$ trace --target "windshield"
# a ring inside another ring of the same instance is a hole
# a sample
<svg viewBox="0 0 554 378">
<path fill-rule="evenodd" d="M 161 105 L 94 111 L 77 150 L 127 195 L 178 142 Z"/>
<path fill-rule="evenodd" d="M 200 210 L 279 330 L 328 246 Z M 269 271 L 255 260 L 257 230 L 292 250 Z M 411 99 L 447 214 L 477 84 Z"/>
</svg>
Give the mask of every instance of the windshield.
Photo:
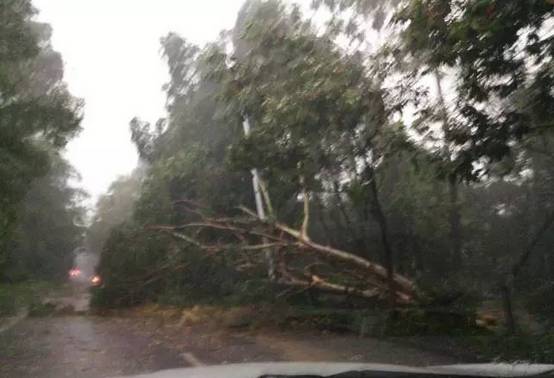
<svg viewBox="0 0 554 378">
<path fill-rule="evenodd" d="M 320 371 L 318 365 L 290 365 L 285 371 L 267 366 L 255 374 L 304 374 L 320 376 L 358 370 L 428 375 L 429 367 L 483 363 L 554 364 L 554 31 L 554 0 L 517 0 L 0 0 L 0 377 L 106 377 L 142 374 L 172 369 L 231 364 L 293 362 L 351 363 Z M 479 366 L 462 374 L 501 374 L 500 368 Z"/>
</svg>

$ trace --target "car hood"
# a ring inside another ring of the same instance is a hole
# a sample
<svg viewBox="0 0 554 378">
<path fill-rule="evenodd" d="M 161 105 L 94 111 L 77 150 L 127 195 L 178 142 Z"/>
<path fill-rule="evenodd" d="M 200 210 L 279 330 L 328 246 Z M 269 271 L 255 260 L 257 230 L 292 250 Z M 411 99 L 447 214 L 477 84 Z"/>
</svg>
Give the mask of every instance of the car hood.
<svg viewBox="0 0 554 378">
<path fill-rule="evenodd" d="M 486 364 L 466 364 L 424 367 L 415 367 L 396 365 L 364 363 L 301 362 L 300 362 L 271 362 L 267 363 L 251 363 L 233 364 L 165 370 L 153 373 L 131 376 L 137 378 L 257 378 L 264 375 L 308 375 L 327 376 L 350 371 L 369 371 L 389 373 L 403 373 L 448 375 L 455 375 L 493 377 L 525 377 L 545 374 L 554 371 L 554 365 L 517 363 L 517 364 L 496 363 Z"/>
</svg>

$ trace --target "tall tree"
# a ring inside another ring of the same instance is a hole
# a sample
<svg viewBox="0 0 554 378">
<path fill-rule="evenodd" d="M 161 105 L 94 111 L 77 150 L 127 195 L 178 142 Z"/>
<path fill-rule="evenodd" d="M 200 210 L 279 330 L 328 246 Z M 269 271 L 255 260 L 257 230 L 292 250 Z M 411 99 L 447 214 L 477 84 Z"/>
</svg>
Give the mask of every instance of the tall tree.
<svg viewBox="0 0 554 378">
<path fill-rule="evenodd" d="M 402 131 L 400 125 L 389 124 L 382 91 L 377 83 L 372 81 L 358 54 L 348 55 L 326 35 L 318 37 L 312 24 L 302 18 L 299 8 L 288 9 L 278 1 L 266 2 L 251 1 L 247 3 L 241 12 L 233 36 L 236 48 L 233 57 L 214 54 L 212 61 L 217 74 L 224 81 L 224 98 L 236 113 L 248 115 L 254 126 L 251 134 L 233 148 L 231 153 L 235 163 L 244 168 L 259 168 L 268 184 L 269 194 L 279 197 L 288 192 L 280 190 L 287 186 L 290 198 L 300 195 L 310 197 L 329 188 L 333 182 L 340 181 L 339 190 L 347 194 L 356 205 L 366 210 L 364 217 L 375 220 L 379 228 L 382 247 L 382 258 L 388 272 L 392 292 L 394 269 L 393 254 L 386 218 L 379 197 L 376 169 L 387 154 L 400 145 Z M 228 67 L 227 61 L 234 62 Z M 372 254 L 376 252 L 358 251 Z"/>
<path fill-rule="evenodd" d="M 16 223 L 16 213 L 17 205 L 24 197 L 32 180 L 46 173 L 49 166 L 49 151 L 62 148 L 66 143 L 79 129 L 81 103 L 68 93 L 62 80 L 63 72 L 63 64 L 59 54 L 54 51 L 50 44 L 51 31 L 49 25 L 36 23 L 32 19 L 35 12 L 28 0 L 7 0 L 0 3 L 0 175 L 0 267 L 6 257 L 6 243 Z"/>
<path fill-rule="evenodd" d="M 527 133 L 540 133 L 553 126 L 550 116 L 554 101 L 553 95 L 548 88 L 553 79 L 551 66 L 554 38 L 546 31 L 554 16 L 553 5 L 546 1 L 538 0 L 525 2 L 513 1 L 449 1 L 416 0 L 406 2 L 397 15 L 397 21 L 406 26 L 401 34 L 401 48 L 418 62 L 424 62 L 417 69 L 418 74 L 424 75 L 437 69 L 449 69 L 455 92 L 454 106 L 450 110 L 445 139 L 456 147 L 453 151 L 453 172 L 468 180 L 478 178 L 487 172 L 491 164 L 501 160 L 511 153 L 511 145 Z M 524 91 L 526 95 L 526 105 L 522 107 L 514 106 L 514 96 Z"/>
<path fill-rule="evenodd" d="M 14 234 L 11 238 L 9 244 L 10 252 L 5 276 L 12 280 L 19 280 L 27 278 L 56 279 L 64 279 L 74 260 L 74 250 L 82 245 L 84 230 L 82 226 L 85 210 L 82 206 L 82 200 L 86 194 L 70 185 L 70 181 L 75 181 L 77 174 L 71 166 L 61 157 L 55 155 L 51 156 L 53 165 L 47 174 L 33 182 L 18 209 L 18 220 Z"/>
</svg>

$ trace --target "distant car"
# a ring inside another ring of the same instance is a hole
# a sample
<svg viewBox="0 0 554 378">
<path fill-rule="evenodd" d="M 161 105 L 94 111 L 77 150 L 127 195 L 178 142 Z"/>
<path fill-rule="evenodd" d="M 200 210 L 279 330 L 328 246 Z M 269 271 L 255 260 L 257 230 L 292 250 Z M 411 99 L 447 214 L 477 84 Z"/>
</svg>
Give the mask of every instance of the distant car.
<svg viewBox="0 0 554 378">
<path fill-rule="evenodd" d="M 95 275 L 91 277 L 90 281 L 92 286 L 99 286 L 102 282 L 101 277 L 99 275 Z"/>
<path fill-rule="evenodd" d="M 72 278 L 76 278 L 80 277 L 82 273 L 80 269 L 76 268 L 73 268 L 69 270 L 69 277 Z"/>
</svg>

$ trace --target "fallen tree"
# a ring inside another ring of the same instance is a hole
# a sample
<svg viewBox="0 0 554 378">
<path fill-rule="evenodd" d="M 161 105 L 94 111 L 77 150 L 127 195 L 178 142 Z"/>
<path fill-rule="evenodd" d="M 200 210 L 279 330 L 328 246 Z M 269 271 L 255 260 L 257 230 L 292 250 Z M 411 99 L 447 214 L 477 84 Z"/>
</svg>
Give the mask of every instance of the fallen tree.
<svg viewBox="0 0 554 378">
<path fill-rule="evenodd" d="M 308 234 L 309 210 L 309 197 L 304 194 L 304 209 L 303 220 L 300 230 L 272 218 L 262 219 L 253 211 L 245 207 L 239 207 L 240 215 L 235 217 L 209 217 L 197 204 L 183 199 L 177 203 L 183 210 L 194 216 L 195 220 L 181 225 L 150 225 L 148 229 L 167 233 L 176 238 L 207 252 L 214 253 L 233 251 L 243 259 L 237 264 L 238 268 L 257 265 L 264 251 L 271 250 L 276 262 L 276 283 L 304 290 L 313 289 L 369 299 L 386 300 L 390 295 L 390 287 L 386 268 L 354 253 L 342 250 L 313 241 Z M 418 291 L 414 281 L 395 272 L 392 276 L 395 304 L 404 305 L 415 303 L 418 297 Z M 219 236 L 214 238 L 214 233 L 209 231 L 218 231 Z"/>
</svg>

